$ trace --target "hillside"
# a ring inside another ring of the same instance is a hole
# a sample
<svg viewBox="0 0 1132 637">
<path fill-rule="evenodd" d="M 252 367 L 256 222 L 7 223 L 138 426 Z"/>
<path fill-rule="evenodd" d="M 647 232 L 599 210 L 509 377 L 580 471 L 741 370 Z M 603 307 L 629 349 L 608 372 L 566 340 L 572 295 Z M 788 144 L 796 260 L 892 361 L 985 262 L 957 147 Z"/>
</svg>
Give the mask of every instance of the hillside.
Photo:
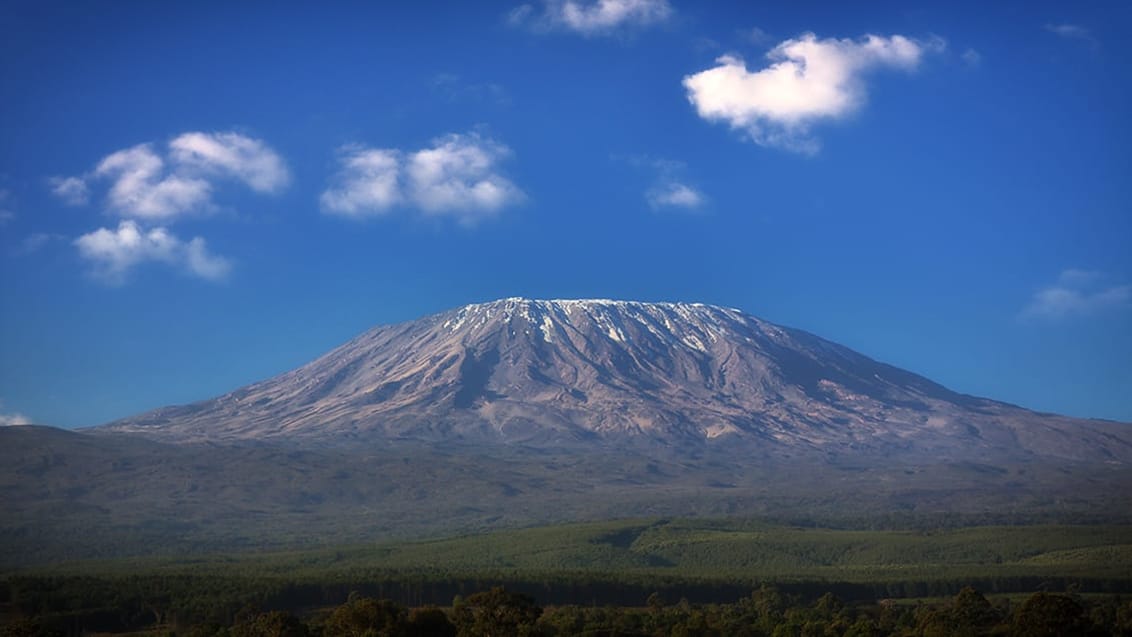
<svg viewBox="0 0 1132 637">
<path fill-rule="evenodd" d="M 164 441 L 301 441 L 306 445 L 361 445 L 400 440 L 563 449 L 574 446 L 713 449 L 777 456 L 874 456 L 995 462 L 1047 457 L 1087 462 L 1132 462 L 1132 428 L 1124 424 L 1040 414 L 995 401 L 958 394 L 913 373 L 887 365 L 805 332 L 778 326 L 736 310 L 699 304 L 508 299 L 465 307 L 397 325 L 377 327 L 300 368 L 210 400 L 158 410 L 105 425 L 97 431 L 138 434 Z"/>
</svg>

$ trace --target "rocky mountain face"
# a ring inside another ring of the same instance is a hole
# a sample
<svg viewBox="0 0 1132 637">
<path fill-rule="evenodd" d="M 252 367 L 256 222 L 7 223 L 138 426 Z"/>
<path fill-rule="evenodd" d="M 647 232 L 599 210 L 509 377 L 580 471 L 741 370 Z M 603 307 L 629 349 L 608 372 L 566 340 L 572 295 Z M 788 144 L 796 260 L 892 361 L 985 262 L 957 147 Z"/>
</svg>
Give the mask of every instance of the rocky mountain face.
<svg viewBox="0 0 1132 637">
<path fill-rule="evenodd" d="M 715 448 L 730 453 L 781 456 L 809 454 L 838 458 L 875 455 L 992 461 L 1042 458 L 1111 463 L 1132 463 L 1132 425 L 1041 414 L 995 401 L 958 394 L 924 378 L 877 361 L 805 332 L 776 325 L 732 309 L 699 304 L 577 300 L 506 299 L 468 306 L 402 324 L 374 328 L 305 366 L 208 401 L 158 410 L 101 426 L 99 432 L 133 433 L 167 441 L 188 442 L 284 441 L 327 446 L 369 444 L 401 440 L 486 445 L 517 445 L 554 450 L 591 446 L 701 451 Z"/>
</svg>

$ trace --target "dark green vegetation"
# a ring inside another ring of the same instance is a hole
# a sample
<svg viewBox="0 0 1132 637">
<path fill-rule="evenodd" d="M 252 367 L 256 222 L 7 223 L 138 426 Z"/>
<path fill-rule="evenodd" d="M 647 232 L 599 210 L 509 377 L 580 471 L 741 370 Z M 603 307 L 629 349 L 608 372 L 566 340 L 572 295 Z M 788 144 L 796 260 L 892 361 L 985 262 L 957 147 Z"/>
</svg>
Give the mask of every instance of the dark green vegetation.
<svg viewBox="0 0 1132 637">
<path fill-rule="evenodd" d="M 9 600 L 21 616 L 38 616 L 55 625 L 82 625 L 93 630 L 127 630 L 159 623 L 184 629 L 203 624 L 232 627 L 252 616 L 240 610 L 285 611 L 310 618 L 303 630 L 319 631 L 319 610 L 343 602 L 352 591 L 405 606 L 446 605 L 457 595 L 467 597 L 499 584 L 548 604 L 630 608 L 548 609 L 537 623 L 576 628 L 619 625 L 630 634 L 657 634 L 689 621 L 722 631 L 690 634 L 732 634 L 729 622 L 756 622 L 767 635 L 786 620 L 838 622 L 840 636 L 861 621 L 888 632 L 919 626 L 944 606 L 878 605 L 875 600 L 954 596 L 969 584 L 989 593 L 1026 595 L 1043 590 L 1112 595 L 1132 593 L 1132 530 L 1125 526 L 1030 526 L 888 531 L 791 527 L 757 521 L 669 520 L 626 520 L 615 522 L 561 525 L 447 539 L 292 552 L 220 555 L 192 559 L 146 558 L 88 561 L 10 575 L 4 582 Z M 783 600 L 771 620 L 748 617 L 751 591 L 772 583 Z M 1009 624 L 1022 608 L 1000 605 L 986 612 L 987 626 Z M 815 616 L 817 601 L 828 592 L 851 605 L 843 617 L 830 597 L 824 602 L 832 615 Z M 1076 606 L 1093 613 L 1081 599 L 1074 598 Z"/>
<path fill-rule="evenodd" d="M 192 558 L 144 558 L 70 563 L 30 572 L 102 575 L 141 572 L 160 574 L 215 574 L 236 572 L 256 576 L 363 581 L 400 573 L 433 579 L 491 576 L 515 580 L 553 578 L 632 580 L 661 577 L 752 585 L 765 581 L 879 584 L 914 582 L 950 582 L 951 587 L 933 589 L 953 594 L 956 582 L 1020 582 L 987 586 L 991 590 L 1026 591 L 1030 582 L 1061 580 L 1087 583 L 1090 590 L 1113 590 L 1132 586 L 1132 527 L 1047 525 L 974 527 L 930 530 L 862 530 L 788 526 L 763 521 L 662 519 L 568 524 L 433 540 L 388 542 L 370 545 L 269 553 L 240 553 Z M 876 589 L 878 593 L 903 596 L 904 592 Z"/>
<path fill-rule="evenodd" d="M 76 595 L 85 594 L 80 602 L 110 601 L 111 595 L 94 580 L 71 584 L 71 598 L 36 590 L 21 580 L 3 589 L 13 613 L 0 628 L 0 637 L 57 637 L 86 634 L 91 631 L 145 631 L 152 635 L 187 635 L 191 637 L 373 637 L 604 636 L 875 637 L 885 636 L 952 637 L 987 635 L 1086 637 L 1092 635 L 1132 635 L 1132 602 L 1115 596 L 1086 598 L 1072 591 L 1067 594 L 1039 592 L 1022 599 L 988 598 L 967 586 L 951 599 L 932 602 L 898 603 L 892 600 L 846 601 L 829 592 L 811 599 L 764 585 L 727 603 L 695 604 L 684 598 L 674 602 L 655 591 L 639 603 L 628 605 L 542 605 L 531 595 L 498 587 L 453 598 L 451 607 L 421 606 L 410 608 L 389 599 L 364 596 L 355 591 L 339 602 L 312 608 L 287 608 L 282 598 L 264 600 L 277 608 L 264 611 L 264 604 L 249 603 L 237 609 L 221 600 L 200 600 L 192 608 L 169 603 L 167 596 L 140 588 L 114 599 L 114 610 L 75 608 Z M 52 597 L 44 604 L 33 601 L 36 593 Z"/>
<path fill-rule="evenodd" d="M 557 523 L 630 517 L 686 516 L 770 519 L 789 524 L 864 529 L 953 528 L 972 525 L 1080 523 L 1132 524 L 1132 470 L 1122 465 L 1021 463 L 1005 466 L 949 462 L 914 465 L 852 462 L 835 458 L 802 466 L 787 459 L 730 454 L 724 449 L 675 453 L 670 450 L 613 450 L 580 454 L 554 453 L 527 448 L 458 448 L 397 441 L 361 450 L 199 444 L 167 445 L 123 435 L 77 433 L 38 427 L 0 428 L 0 571 L 77 560 L 133 556 L 201 556 L 222 552 L 311 549 L 345 544 L 437 537 Z M 625 566 L 654 565 L 684 558 L 658 548 L 645 563 L 639 552 L 624 552 Z M 1111 563 L 1089 552 L 1078 560 Z M 736 536 L 721 532 L 714 539 L 718 545 Z M 699 551 L 693 543 L 680 550 Z"/>
</svg>

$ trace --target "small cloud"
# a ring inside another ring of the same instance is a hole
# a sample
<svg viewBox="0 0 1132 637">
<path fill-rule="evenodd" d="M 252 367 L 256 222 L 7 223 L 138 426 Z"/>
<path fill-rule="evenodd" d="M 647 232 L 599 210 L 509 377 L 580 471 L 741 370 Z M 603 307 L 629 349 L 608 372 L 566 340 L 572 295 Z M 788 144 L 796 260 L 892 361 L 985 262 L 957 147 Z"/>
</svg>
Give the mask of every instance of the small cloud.
<svg viewBox="0 0 1132 637">
<path fill-rule="evenodd" d="M 404 201 L 400 186 L 401 152 L 394 149 L 372 149 L 353 145 L 341 148 L 339 154 L 340 167 L 333 179 L 335 185 L 323 192 L 319 199 L 323 211 L 350 217 L 370 216 L 383 214 Z"/>
<path fill-rule="evenodd" d="M 495 164 L 511 153 L 506 146 L 476 135 L 460 135 L 452 134 L 434 141 L 434 147 L 418 151 L 408 156 L 406 170 L 408 176 L 410 198 L 423 210 L 429 213 L 454 213 L 458 215 L 469 215 L 491 214 L 508 205 L 519 203 L 524 197 L 523 193 L 509 181 L 495 172 Z"/>
<path fill-rule="evenodd" d="M 290 177 L 282 158 L 262 141 L 236 133 L 215 133 L 189 132 L 178 136 L 169 142 L 167 152 L 163 153 L 149 142 L 115 152 L 103 158 L 88 175 L 69 177 L 53 177 L 50 182 L 55 194 L 70 204 L 86 203 L 91 182 L 106 180 L 112 183 L 105 198 L 109 208 L 124 217 L 147 220 L 169 220 L 190 212 L 210 210 L 214 206 L 212 198 L 217 180 L 229 179 L 242 182 L 258 193 L 278 193 L 288 184 Z"/>
<path fill-rule="evenodd" d="M 31 419 L 19 413 L 7 412 L 8 413 L 0 412 L 0 427 L 7 426 L 24 426 L 33 424 Z M 4 401 L 0 398 L 0 409 L 4 408 Z"/>
<path fill-rule="evenodd" d="M 0 189 L 0 226 L 3 226 L 17 218 L 16 213 L 5 207 L 5 206 L 10 198 L 10 192 L 5 189 Z"/>
<path fill-rule="evenodd" d="M 89 200 L 89 188 L 85 179 L 80 177 L 50 177 L 48 182 L 54 195 L 58 197 L 66 204 L 72 206 L 79 206 L 86 205 Z"/>
<path fill-rule="evenodd" d="M 65 235 L 50 233 L 34 233 L 24 238 L 21 242 L 19 247 L 13 253 L 14 255 L 21 256 L 29 255 L 37 252 L 52 242 L 66 239 Z"/>
<path fill-rule="evenodd" d="M 1132 308 L 1132 284 L 1111 284 L 1103 273 L 1076 269 L 1067 269 L 1060 274 L 1056 282 L 1035 292 L 1030 302 L 1021 314 L 1021 318 L 1055 321 L 1065 320 L 1070 318 L 1090 316 L 1107 311 Z"/>
<path fill-rule="evenodd" d="M 162 227 L 144 230 L 133 220 L 123 220 L 116 230 L 102 228 L 80 237 L 73 242 L 82 258 L 91 263 L 93 275 L 108 284 L 118 285 L 123 283 L 132 269 L 146 262 L 160 262 L 180 269 L 192 275 L 211 280 L 223 279 L 230 270 L 230 262 L 226 259 L 209 253 L 203 238 L 196 237 L 187 242 L 181 240 Z"/>
<path fill-rule="evenodd" d="M 486 137 L 473 133 L 450 135 L 434 140 L 432 147 L 410 152 L 393 149 L 376 149 L 349 145 L 340 151 L 340 169 L 332 179 L 334 185 L 322 193 L 320 200 L 324 212 L 351 217 L 380 216 L 399 206 L 409 207 L 431 216 L 451 216 L 466 224 L 471 224 L 525 199 L 524 193 L 498 172 L 497 164 L 511 154 L 507 147 Z"/>
<path fill-rule="evenodd" d="M 262 141 L 231 132 L 223 133 L 190 132 L 180 135 L 169 143 L 171 159 L 183 169 L 196 169 L 207 175 L 234 177 L 248 185 L 253 190 L 260 193 L 277 193 L 288 185 L 290 178 L 289 172 L 281 157 Z"/>
<path fill-rule="evenodd" d="M 100 161 L 94 172 L 95 178 L 110 179 L 113 183 L 107 196 L 108 205 L 123 216 L 145 219 L 163 219 L 176 216 L 202 207 L 211 201 L 212 184 L 201 178 L 166 172 L 165 161 L 147 143 L 130 148 L 115 152 Z"/>
<path fill-rule="evenodd" d="M 0 427 L 19 426 L 25 426 L 33 424 L 32 420 L 22 414 L 16 413 L 0 413 Z"/>
<path fill-rule="evenodd" d="M 669 19 L 673 12 L 667 0 L 596 0 L 590 1 L 568 0 L 543 0 L 541 10 L 530 4 L 521 5 L 509 12 L 507 22 L 513 26 L 524 26 L 540 32 L 559 30 L 571 31 L 585 36 L 608 35 L 624 29 L 645 27 L 664 22 Z"/>
<path fill-rule="evenodd" d="M 967 48 L 960 56 L 963 62 L 971 68 L 980 66 L 982 59 L 981 53 L 972 48 Z"/>
<path fill-rule="evenodd" d="M 706 196 L 697 188 L 689 184 L 683 175 L 686 171 L 686 165 L 682 162 L 645 156 L 634 156 L 626 159 L 632 165 L 652 172 L 654 176 L 653 183 L 644 193 L 645 198 L 651 208 L 657 210 L 664 208 L 675 208 L 689 211 L 701 209 L 707 202 Z"/>
<path fill-rule="evenodd" d="M 697 209 L 703 206 L 705 200 L 701 193 L 687 185 L 676 181 L 671 181 L 659 185 L 648 191 L 646 197 L 651 207 L 655 209 L 670 207 L 689 209 Z"/>
<path fill-rule="evenodd" d="M 868 35 L 861 39 L 819 39 L 810 32 L 797 38 L 783 41 L 767 54 L 769 65 L 752 73 L 740 57 L 728 55 L 718 58 L 716 67 L 684 77 L 683 82 L 689 99 L 700 117 L 708 121 L 722 121 L 743 132 L 757 144 L 807 154 L 815 154 L 821 146 L 811 133 L 812 126 L 820 121 L 841 119 L 861 109 L 867 98 L 864 80 L 866 73 L 879 67 L 910 71 L 916 69 L 926 53 L 944 50 L 946 43 L 938 37 L 920 41 L 900 35 L 888 37 Z"/>
<path fill-rule="evenodd" d="M 1083 26 L 1068 23 L 1056 24 L 1048 23 L 1043 27 L 1048 31 L 1065 39 L 1081 41 L 1087 44 L 1094 49 L 1100 48 L 1100 42 L 1094 37 L 1089 29 Z"/>
<path fill-rule="evenodd" d="M 752 44 L 758 46 L 763 46 L 769 44 L 774 41 L 773 36 L 766 31 L 758 27 L 752 27 L 742 32 L 745 39 Z"/>
<path fill-rule="evenodd" d="M 507 91 L 499 84 L 487 82 L 483 83 L 467 82 L 457 75 L 445 73 L 434 76 L 431 83 L 433 90 L 442 95 L 450 102 L 478 102 L 505 106 L 510 104 L 511 99 Z"/>
</svg>

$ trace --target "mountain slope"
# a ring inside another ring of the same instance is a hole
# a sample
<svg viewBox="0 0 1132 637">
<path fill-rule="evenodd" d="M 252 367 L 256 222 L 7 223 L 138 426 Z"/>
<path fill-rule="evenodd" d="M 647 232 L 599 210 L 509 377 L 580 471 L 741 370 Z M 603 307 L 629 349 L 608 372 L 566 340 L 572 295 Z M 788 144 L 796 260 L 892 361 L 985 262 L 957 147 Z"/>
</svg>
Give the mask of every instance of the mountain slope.
<svg viewBox="0 0 1132 637">
<path fill-rule="evenodd" d="M 398 325 L 376 327 L 301 368 L 210 400 L 155 411 L 105 425 L 99 431 L 137 433 L 172 441 L 292 440 L 333 445 L 408 439 L 450 443 L 515 444 L 560 449 L 580 445 L 711 448 L 740 453 L 840 456 L 890 454 L 989 460 L 1043 457 L 1132 463 L 1132 429 L 1123 424 L 1038 414 L 1011 405 L 958 394 L 917 375 L 889 366 L 810 334 L 766 322 L 736 310 L 698 304 L 506 299 L 464 307 Z"/>
</svg>

